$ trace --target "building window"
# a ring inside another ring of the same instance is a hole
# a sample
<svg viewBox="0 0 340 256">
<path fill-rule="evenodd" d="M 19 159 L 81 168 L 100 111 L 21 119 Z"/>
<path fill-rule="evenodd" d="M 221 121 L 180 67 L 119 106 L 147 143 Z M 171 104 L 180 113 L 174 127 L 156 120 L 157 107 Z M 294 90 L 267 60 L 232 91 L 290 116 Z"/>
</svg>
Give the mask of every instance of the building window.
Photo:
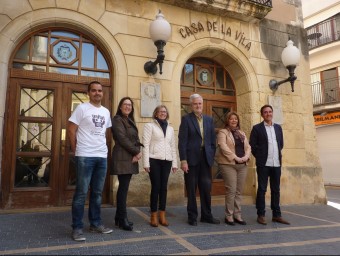
<svg viewBox="0 0 340 256">
<path fill-rule="evenodd" d="M 184 66 L 182 71 L 181 82 L 181 90 L 186 91 L 195 92 L 203 94 L 216 94 L 226 96 L 235 96 L 235 90 L 234 83 L 229 73 L 222 66 L 211 60 L 204 58 L 195 58 L 189 60 Z"/>
<path fill-rule="evenodd" d="M 69 31 L 55 30 L 49 30 L 45 31 L 41 31 L 32 35 L 20 45 L 14 57 L 12 67 L 17 69 L 21 69 L 53 73 L 104 78 L 110 78 L 109 67 L 98 45 L 97 45 L 89 38 L 81 34 Z"/>
</svg>

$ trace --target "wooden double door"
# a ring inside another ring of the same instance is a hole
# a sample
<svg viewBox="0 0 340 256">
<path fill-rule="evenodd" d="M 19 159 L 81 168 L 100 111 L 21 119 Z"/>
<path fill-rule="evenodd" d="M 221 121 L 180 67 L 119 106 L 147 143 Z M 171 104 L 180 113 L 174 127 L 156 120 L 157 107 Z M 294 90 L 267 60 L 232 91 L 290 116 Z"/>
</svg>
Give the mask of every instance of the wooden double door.
<svg viewBox="0 0 340 256">
<path fill-rule="evenodd" d="M 4 147 L 4 152 L 2 164 L 2 208 L 28 208 L 71 205 L 75 185 L 75 166 L 74 155 L 70 151 L 67 129 L 67 122 L 73 110 L 81 103 L 88 102 L 87 89 L 87 84 L 47 81 L 27 79 L 11 78 L 6 104 Z M 109 96 L 109 87 L 103 87 L 104 94 L 103 105 L 110 109 Z M 107 203 L 109 199 L 109 182 L 107 178 L 103 194 L 103 203 Z M 110 150 L 111 134 L 108 130 L 108 147 Z"/>
<path fill-rule="evenodd" d="M 228 112 L 232 111 L 236 111 L 236 106 L 235 97 L 223 98 L 216 97 L 216 95 L 202 95 L 204 99 L 203 102 L 203 113 L 212 117 L 214 122 L 216 136 L 220 129 L 224 128 L 225 118 Z M 211 169 L 212 177 L 212 190 L 211 194 L 214 196 L 221 195 L 225 195 L 225 189 L 224 182 L 217 164 L 214 160 L 214 164 Z M 188 98 L 190 95 L 186 92 L 182 92 L 181 105 L 181 116 L 185 115 L 191 112 L 190 103 Z"/>
</svg>

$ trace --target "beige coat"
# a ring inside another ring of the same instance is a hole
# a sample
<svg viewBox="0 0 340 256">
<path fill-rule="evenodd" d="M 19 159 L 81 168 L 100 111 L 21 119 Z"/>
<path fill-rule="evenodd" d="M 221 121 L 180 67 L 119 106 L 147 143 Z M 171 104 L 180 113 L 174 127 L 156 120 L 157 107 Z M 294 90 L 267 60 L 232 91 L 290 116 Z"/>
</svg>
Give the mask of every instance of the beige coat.
<svg viewBox="0 0 340 256">
<path fill-rule="evenodd" d="M 236 163 L 234 159 L 237 157 L 235 153 L 235 141 L 233 136 L 231 132 L 227 129 L 221 129 L 218 134 L 217 137 L 217 143 L 218 147 L 215 158 L 218 164 L 231 164 L 235 165 Z M 245 156 L 249 158 L 251 154 L 251 147 L 249 144 L 248 140 L 243 131 L 239 131 L 245 136 L 244 145 Z"/>
<path fill-rule="evenodd" d="M 174 131 L 173 127 L 168 124 L 166 131 L 166 135 L 165 137 L 161 127 L 157 121 L 153 120 L 152 122 L 145 124 L 143 132 L 143 143 L 144 147 L 142 153 L 143 151 L 143 167 L 146 168 L 150 167 L 149 158 L 172 161 L 172 168 L 177 168 L 177 157 L 175 139 Z"/>
</svg>

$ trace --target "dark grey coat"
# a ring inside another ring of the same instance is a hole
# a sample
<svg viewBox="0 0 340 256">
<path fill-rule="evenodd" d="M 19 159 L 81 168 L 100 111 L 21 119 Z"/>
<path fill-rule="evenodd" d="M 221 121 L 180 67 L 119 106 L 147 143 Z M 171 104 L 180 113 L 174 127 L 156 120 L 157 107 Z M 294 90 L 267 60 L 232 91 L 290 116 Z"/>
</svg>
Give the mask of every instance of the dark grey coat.
<svg viewBox="0 0 340 256">
<path fill-rule="evenodd" d="M 112 154 L 112 169 L 110 173 L 111 175 L 128 174 L 138 174 L 139 170 L 138 162 L 132 163 L 133 156 L 137 155 L 140 151 L 141 144 L 138 135 L 138 129 L 133 121 L 119 115 L 115 115 L 112 120 L 112 127 L 111 127 L 113 138 L 115 141 L 115 143 Z"/>
</svg>

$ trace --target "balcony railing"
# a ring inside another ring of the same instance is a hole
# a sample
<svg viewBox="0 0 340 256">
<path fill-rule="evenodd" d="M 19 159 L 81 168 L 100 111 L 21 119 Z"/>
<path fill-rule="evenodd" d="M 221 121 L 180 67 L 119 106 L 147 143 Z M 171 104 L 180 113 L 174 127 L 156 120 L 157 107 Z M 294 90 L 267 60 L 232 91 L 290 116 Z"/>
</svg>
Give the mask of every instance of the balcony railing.
<svg viewBox="0 0 340 256">
<path fill-rule="evenodd" d="M 340 39 L 340 14 L 337 14 L 337 15 L 328 20 L 324 21 L 306 29 L 307 33 L 307 37 L 309 50 L 335 41 L 339 41 Z"/>
<path fill-rule="evenodd" d="M 262 5 L 269 7 L 272 7 L 272 0 L 249 0 L 247 1 L 252 2 Z"/>
<path fill-rule="evenodd" d="M 335 103 L 339 103 L 340 101 L 339 92 L 340 94 L 339 87 L 340 81 L 340 77 L 339 77 L 335 79 L 330 79 L 316 82 L 312 84 L 313 104 L 314 106 L 328 104 Z"/>
<path fill-rule="evenodd" d="M 151 0 L 153 1 L 172 5 L 191 10 L 199 12 L 203 12 L 224 17 L 232 17 L 244 21 L 253 23 L 258 21 L 264 19 L 268 13 L 272 10 L 272 0 L 203 0 L 164 0 Z"/>
</svg>

